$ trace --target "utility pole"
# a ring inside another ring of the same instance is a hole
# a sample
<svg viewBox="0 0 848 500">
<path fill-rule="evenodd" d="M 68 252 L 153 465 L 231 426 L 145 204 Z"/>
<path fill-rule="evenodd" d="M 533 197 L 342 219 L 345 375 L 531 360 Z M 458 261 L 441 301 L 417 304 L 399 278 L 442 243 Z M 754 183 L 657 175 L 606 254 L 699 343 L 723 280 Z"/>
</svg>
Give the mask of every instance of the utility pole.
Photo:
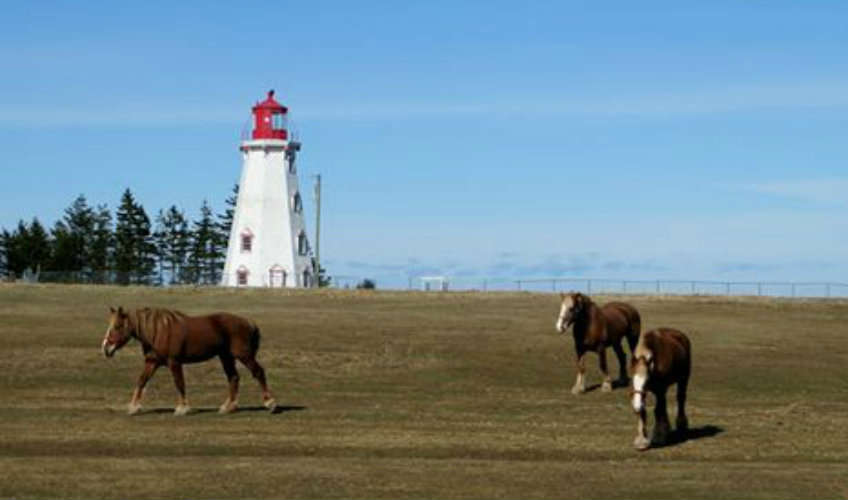
<svg viewBox="0 0 848 500">
<path fill-rule="evenodd" d="M 321 203 L 321 174 L 316 174 L 315 179 L 314 194 L 316 206 L 315 244 L 315 270 L 316 276 L 313 282 L 313 286 L 317 288 L 320 286 L 321 273 L 320 258 L 320 225 Z"/>
</svg>

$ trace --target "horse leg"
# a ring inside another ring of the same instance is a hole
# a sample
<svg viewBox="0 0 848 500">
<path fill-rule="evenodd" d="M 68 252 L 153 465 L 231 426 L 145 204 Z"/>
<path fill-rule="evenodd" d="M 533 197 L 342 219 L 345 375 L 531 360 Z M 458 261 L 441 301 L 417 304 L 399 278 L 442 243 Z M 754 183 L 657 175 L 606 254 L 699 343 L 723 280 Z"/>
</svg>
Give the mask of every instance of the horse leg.
<svg viewBox="0 0 848 500">
<path fill-rule="evenodd" d="M 629 381 L 627 370 L 626 359 L 626 354 L 621 344 L 622 343 L 617 343 L 613 345 L 613 348 L 619 363 L 619 375 L 618 382 L 621 387 L 625 387 L 628 385 Z"/>
<path fill-rule="evenodd" d="M 601 388 L 602 392 L 611 392 L 612 388 L 611 378 L 609 374 L 607 363 L 606 352 L 606 347 L 601 347 L 598 353 L 599 357 L 599 361 L 600 369 L 603 375 L 603 382 Z"/>
<path fill-rule="evenodd" d="M 141 401 L 143 394 L 144 387 L 155 372 L 159 365 L 157 361 L 150 359 L 145 359 L 145 366 L 137 381 L 137 385 L 134 391 L 130 402 L 128 406 L 128 414 L 132 415 L 138 413 L 141 407 Z"/>
<path fill-rule="evenodd" d="M 578 348 L 577 351 L 577 361 L 576 365 L 577 369 L 577 373 L 575 383 L 571 391 L 575 395 L 581 394 L 585 392 L 585 351 Z"/>
<path fill-rule="evenodd" d="M 651 440 L 653 444 L 661 445 L 666 444 L 670 429 L 669 421 L 667 412 L 666 395 L 667 387 L 655 392 L 656 399 L 654 431 Z"/>
<path fill-rule="evenodd" d="M 229 382 L 229 391 L 227 400 L 223 403 L 219 409 L 219 413 L 230 413 L 236 410 L 238 406 L 237 400 L 238 396 L 239 376 L 235 364 L 234 358 L 228 353 L 220 355 L 221 364 Z"/>
<path fill-rule="evenodd" d="M 637 435 L 634 441 L 634 447 L 638 450 L 642 451 L 648 449 L 650 446 L 651 442 L 648 438 L 647 433 L 647 413 L 644 408 L 638 412 Z"/>
<path fill-rule="evenodd" d="M 190 409 L 185 394 L 185 386 L 183 374 L 182 364 L 172 359 L 168 363 L 179 396 L 177 405 L 173 415 L 180 416 L 186 415 Z"/>
<path fill-rule="evenodd" d="M 685 413 L 685 406 L 688 382 L 688 378 L 685 378 L 678 383 L 677 392 L 678 411 L 676 419 L 676 430 L 679 435 L 680 439 L 686 439 L 685 435 L 688 429 L 688 420 Z"/>
<path fill-rule="evenodd" d="M 264 368 L 257 361 L 253 355 L 241 357 L 239 359 L 251 372 L 253 376 L 259 383 L 262 391 L 263 405 L 273 412 L 276 408 L 276 402 L 272 396 L 267 384 Z"/>
</svg>

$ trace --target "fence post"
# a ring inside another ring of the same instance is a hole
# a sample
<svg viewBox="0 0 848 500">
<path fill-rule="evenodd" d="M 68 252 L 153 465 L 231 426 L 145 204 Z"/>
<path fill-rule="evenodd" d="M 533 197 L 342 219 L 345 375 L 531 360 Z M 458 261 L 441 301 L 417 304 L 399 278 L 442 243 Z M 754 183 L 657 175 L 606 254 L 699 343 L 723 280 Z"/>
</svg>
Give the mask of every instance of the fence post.
<svg viewBox="0 0 848 500">
<path fill-rule="evenodd" d="M 825 290 L 826 288 L 826 297 L 828 297 L 828 299 L 831 295 L 831 287 L 830 283 L 826 283 Z"/>
<path fill-rule="evenodd" d="M 517 285 L 517 290 L 520 291 L 521 289 L 521 280 L 518 280 L 516 281 Z"/>
<path fill-rule="evenodd" d="M 796 295 L 796 288 L 795 283 L 792 283 L 791 286 L 791 296 L 794 298 Z"/>
<path fill-rule="evenodd" d="M 656 280 L 656 293 L 659 294 L 660 292 L 660 280 Z"/>
<path fill-rule="evenodd" d="M 759 282 L 757 284 L 757 290 L 758 296 L 761 296 L 762 294 L 762 284 L 763 283 Z"/>
<path fill-rule="evenodd" d="M 587 279 L 587 294 L 591 294 L 592 292 L 591 281 L 592 281 L 591 279 Z"/>
<path fill-rule="evenodd" d="M 628 281 L 624 280 L 622 282 L 622 293 L 626 294 L 627 292 L 627 282 Z"/>
<path fill-rule="evenodd" d="M 726 295 L 730 296 L 730 287 L 731 283 L 730 282 L 726 282 Z"/>
<path fill-rule="evenodd" d="M 554 279 L 551 280 L 552 286 L 552 291 L 555 292 L 556 292 L 556 280 Z"/>
</svg>

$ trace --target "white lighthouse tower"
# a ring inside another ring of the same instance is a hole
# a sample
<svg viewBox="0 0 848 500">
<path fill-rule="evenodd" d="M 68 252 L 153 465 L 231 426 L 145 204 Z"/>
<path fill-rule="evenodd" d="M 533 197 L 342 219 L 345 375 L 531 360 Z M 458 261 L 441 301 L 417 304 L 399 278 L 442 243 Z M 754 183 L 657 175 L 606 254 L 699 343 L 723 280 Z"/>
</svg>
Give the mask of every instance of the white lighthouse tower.
<svg viewBox="0 0 848 500">
<path fill-rule="evenodd" d="M 314 271 L 303 215 L 303 203 L 298 187 L 296 155 L 301 143 L 290 140 L 287 128 L 287 109 L 274 99 L 274 91 L 270 90 L 266 99 L 252 107 L 253 128 L 250 138 L 242 141 L 240 146 L 243 162 L 238 194 L 227 250 L 227 256 L 222 279 L 222 286 L 273 287 L 303 288 L 312 286 Z"/>
</svg>

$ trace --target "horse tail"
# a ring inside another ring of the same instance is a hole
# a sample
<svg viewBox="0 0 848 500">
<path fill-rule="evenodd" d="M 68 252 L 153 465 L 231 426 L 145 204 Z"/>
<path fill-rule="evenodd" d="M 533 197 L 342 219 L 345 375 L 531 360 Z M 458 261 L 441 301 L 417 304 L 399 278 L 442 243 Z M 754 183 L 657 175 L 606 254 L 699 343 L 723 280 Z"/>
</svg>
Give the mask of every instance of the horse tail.
<svg viewBox="0 0 848 500">
<path fill-rule="evenodd" d="M 251 351 L 254 355 L 258 352 L 260 345 L 261 336 L 260 331 L 258 326 L 252 323 L 252 331 L 250 335 L 249 340 Z"/>
</svg>

